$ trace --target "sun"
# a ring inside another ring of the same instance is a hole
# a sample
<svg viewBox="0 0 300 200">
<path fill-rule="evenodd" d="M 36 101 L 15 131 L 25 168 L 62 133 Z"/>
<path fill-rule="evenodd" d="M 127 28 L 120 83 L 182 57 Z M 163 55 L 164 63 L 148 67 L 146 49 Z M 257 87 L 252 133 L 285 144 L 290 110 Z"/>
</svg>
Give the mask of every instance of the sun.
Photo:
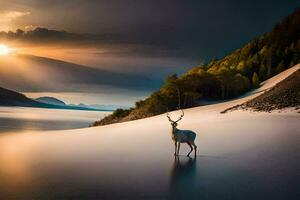
<svg viewBox="0 0 300 200">
<path fill-rule="evenodd" d="M 9 54 L 11 51 L 9 47 L 3 44 L 0 44 L 0 56 L 4 56 Z"/>
</svg>

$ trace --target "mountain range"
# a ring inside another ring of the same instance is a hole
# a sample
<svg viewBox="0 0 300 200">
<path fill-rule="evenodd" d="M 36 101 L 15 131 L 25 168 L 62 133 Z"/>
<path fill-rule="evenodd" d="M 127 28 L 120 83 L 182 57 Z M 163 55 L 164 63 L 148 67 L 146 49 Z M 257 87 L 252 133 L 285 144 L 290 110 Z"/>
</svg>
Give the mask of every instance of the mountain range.
<svg viewBox="0 0 300 200">
<path fill-rule="evenodd" d="M 89 107 L 75 106 L 67 105 L 63 102 L 55 98 L 51 97 L 44 97 L 36 99 L 31 99 L 27 97 L 23 94 L 4 88 L 0 87 L 0 106 L 12 106 L 33 107 L 44 108 L 59 109 L 63 109 L 80 110 L 101 111 L 111 111 L 108 109 L 100 109 Z"/>
<path fill-rule="evenodd" d="M 63 101 L 54 97 L 50 97 L 46 96 L 47 97 L 40 97 L 33 100 L 43 103 L 54 105 L 64 106 L 68 106 L 84 108 L 89 109 L 106 110 L 115 110 L 118 108 L 126 108 L 128 109 L 130 107 L 127 107 L 119 105 L 106 105 L 92 104 L 88 105 L 83 103 L 75 104 L 67 104 Z"/>
<path fill-rule="evenodd" d="M 129 90 L 142 91 L 150 91 L 159 86 L 149 77 L 139 75 L 135 75 L 118 72 L 109 71 L 105 70 L 63 61 L 49 58 L 35 56 L 31 55 L 17 54 L 0 60 L 0 85 L 6 88 L 12 88 L 15 90 L 25 92 L 103 92 L 103 88 L 111 87 Z"/>
</svg>

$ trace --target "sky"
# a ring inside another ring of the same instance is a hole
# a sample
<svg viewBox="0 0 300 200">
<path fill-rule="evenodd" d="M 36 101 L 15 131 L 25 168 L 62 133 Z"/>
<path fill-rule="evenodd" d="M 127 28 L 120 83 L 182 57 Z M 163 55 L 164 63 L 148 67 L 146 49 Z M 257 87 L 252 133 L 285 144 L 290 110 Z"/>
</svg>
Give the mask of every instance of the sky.
<svg viewBox="0 0 300 200">
<path fill-rule="evenodd" d="M 132 95 L 138 99 L 146 96 L 152 91 L 158 88 L 168 74 L 175 73 L 181 73 L 201 63 L 213 58 L 221 58 L 236 49 L 241 47 L 250 40 L 268 31 L 284 17 L 293 12 L 300 5 L 300 1 L 288 0 L 254 0 L 250 1 L 240 0 L 97 0 L 70 0 L 66 1 L 56 0 L 0 0 L 0 31 L 14 31 L 19 28 L 26 31 L 33 30 L 38 27 L 42 27 L 53 30 L 63 31 L 77 34 L 70 42 L 65 42 L 65 37 L 58 36 L 53 38 L 29 37 L 25 40 L 4 41 L 22 53 L 54 59 L 111 72 L 139 76 L 138 80 L 147 79 L 154 85 L 149 87 L 148 82 L 144 89 L 136 89 L 113 86 L 126 91 L 127 102 L 123 100 L 120 104 L 132 104 Z M 108 103 L 109 95 L 103 101 L 93 97 L 90 103 Z M 79 93 L 84 92 L 89 94 L 95 92 L 85 87 L 85 91 L 75 89 L 69 92 Z M 13 89 L 28 93 L 35 92 L 35 88 L 24 90 L 18 87 Z M 71 103 L 79 103 L 80 99 L 75 101 L 66 97 Z M 54 92 L 46 88 L 40 92 Z M 60 93 L 66 92 L 62 87 Z M 97 93 L 100 93 L 102 89 L 98 89 Z M 84 101 L 89 101 L 85 97 Z"/>
</svg>

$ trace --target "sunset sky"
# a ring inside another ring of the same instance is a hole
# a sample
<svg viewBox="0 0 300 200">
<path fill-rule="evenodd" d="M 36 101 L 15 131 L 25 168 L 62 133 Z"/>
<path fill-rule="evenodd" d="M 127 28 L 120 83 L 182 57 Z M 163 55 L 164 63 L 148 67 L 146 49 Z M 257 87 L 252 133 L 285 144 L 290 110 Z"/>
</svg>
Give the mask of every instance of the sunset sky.
<svg viewBox="0 0 300 200">
<path fill-rule="evenodd" d="M 181 73 L 194 66 L 215 57 L 221 57 L 240 47 L 252 39 L 268 31 L 285 16 L 294 11 L 300 4 L 297 0 L 264 1 L 210 0 L 76 0 L 65 1 L 56 0 L 0 0 L 0 31 L 15 31 L 20 28 L 26 32 L 13 37 L 6 33 L 1 33 L 0 43 L 9 47 L 13 52 L 8 56 L 0 56 L 0 86 L 23 92 L 33 97 L 49 94 L 60 98 L 68 103 L 87 103 L 131 105 L 137 100 L 146 96 L 160 86 L 167 75 L 173 73 Z M 52 69 L 59 65 L 62 69 L 57 69 L 56 73 L 73 74 L 68 78 L 58 79 Z M 81 75 L 72 73 L 72 65 L 76 65 Z M 7 68 L 13 68 L 18 72 L 12 75 Z M 48 33 L 47 29 L 61 31 L 65 32 Z M 89 80 L 90 74 L 98 74 L 93 77 Z M 34 31 L 38 27 L 48 28 Z"/>
</svg>

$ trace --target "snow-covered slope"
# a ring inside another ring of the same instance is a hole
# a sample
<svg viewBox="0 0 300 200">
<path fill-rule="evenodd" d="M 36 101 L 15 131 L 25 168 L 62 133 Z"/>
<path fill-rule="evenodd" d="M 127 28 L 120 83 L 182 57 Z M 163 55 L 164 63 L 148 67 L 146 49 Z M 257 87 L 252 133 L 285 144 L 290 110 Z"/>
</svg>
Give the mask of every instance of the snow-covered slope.
<svg viewBox="0 0 300 200">
<path fill-rule="evenodd" d="M 220 111 L 253 98 L 281 81 L 300 68 L 299 64 L 266 81 L 262 87 L 242 98 L 227 102 L 184 110 L 185 115 L 178 128 L 194 130 L 197 134 L 198 155 L 196 160 L 185 156 L 188 151 L 187 145 L 182 145 L 179 160 L 174 159 L 173 153 L 174 149 L 170 133 L 170 125 L 165 115 L 161 115 L 145 119 L 99 127 L 62 131 L 36 132 L 21 134 L 0 135 L 0 198 L 21 197 L 48 199 L 71 198 L 78 199 L 108 199 L 112 198 L 133 199 L 245 199 L 296 199 L 300 151 L 300 131 L 299 114 L 292 112 L 259 113 L 244 111 L 238 111 L 220 115 Z M 176 117 L 176 111 L 171 116 Z"/>
</svg>

